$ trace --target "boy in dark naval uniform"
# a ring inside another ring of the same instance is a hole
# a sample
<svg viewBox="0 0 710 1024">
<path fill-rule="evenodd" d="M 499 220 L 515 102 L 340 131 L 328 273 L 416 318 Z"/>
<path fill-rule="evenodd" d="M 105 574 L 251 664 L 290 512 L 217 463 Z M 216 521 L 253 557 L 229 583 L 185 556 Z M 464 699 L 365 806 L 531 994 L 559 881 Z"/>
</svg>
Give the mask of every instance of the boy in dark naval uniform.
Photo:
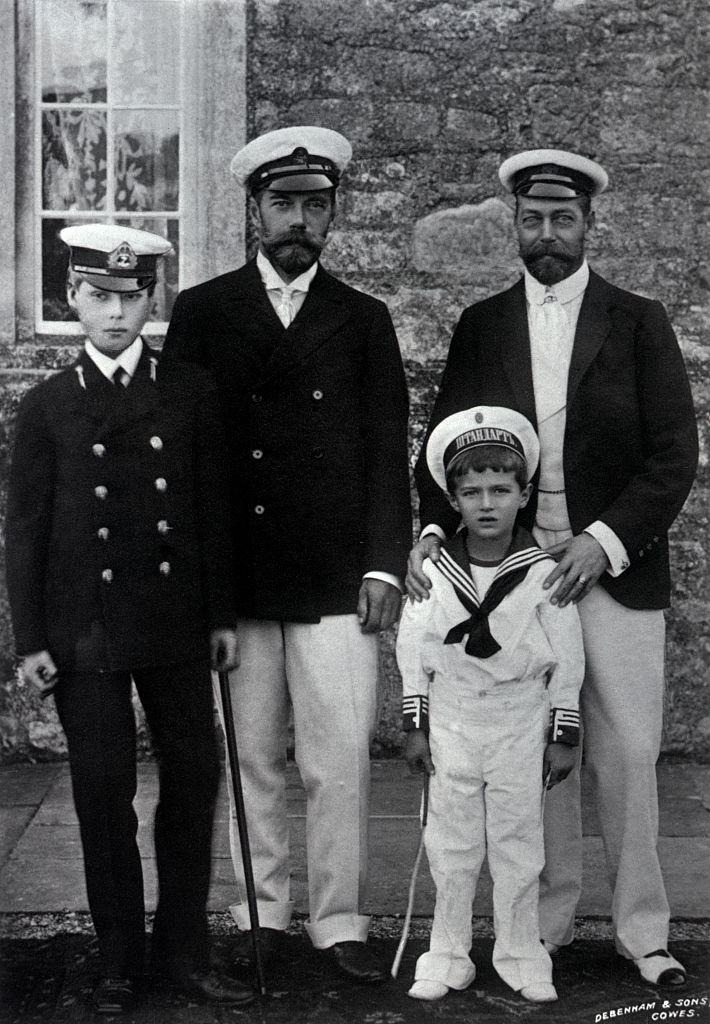
<svg viewBox="0 0 710 1024">
<path fill-rule="evenodd" d="M 67 296 L 88 338 L 77 364 L 33 388 L 20 405 L 10 482 L 7 528 L 7 577 L 17 650 L 23 675 L 45 696 L 52 691 L 67 739 L 75 804 L 80 826 L 89 903 L 99 942 L 102 975 L 92 995 L 97 1012 L 109 1014 L 130 1009 L 143 968 L 145 940 L 143 882 L 137 842 L 135 724 L 131 700 L 131 680 L 135 681 L 159 759 L 160 797 L 154 821 L 159 893 L 152 943 L 153 960 L 184 990 L 217 1002 L 244 1004 L 254 997 L 247 988 L 223 981 L 210 967 L 206 906 L 209 885 L 212 824 L 219 769 L 214 727 L 210 669 L 228 670 L 239 664 L 231 574 L 232 549 L 221 476 L 223 442 L 212 389 L 205 372 L 173 363 L 165 369 L 139 336 L 149 312 L 158 258 L 171 250 L 164 238 L 121 226 L 95 224 L 65 228 L 60 235 L 71 249 Z"/>
</svg>

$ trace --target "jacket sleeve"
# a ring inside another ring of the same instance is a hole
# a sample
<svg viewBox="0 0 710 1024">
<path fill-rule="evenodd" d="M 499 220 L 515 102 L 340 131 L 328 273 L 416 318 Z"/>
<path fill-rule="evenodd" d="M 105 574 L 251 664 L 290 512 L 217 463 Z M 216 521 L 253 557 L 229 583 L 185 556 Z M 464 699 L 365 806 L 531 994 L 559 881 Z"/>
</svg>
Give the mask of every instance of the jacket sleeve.
<svg viewBox="0 0 710 1024">
<path fill-rule="evenodd" d="M 454 332 L 435 402 L 415 466 L 414 473 L 419 500 L 419 515 L 421 529 L 433 524 L 440 527 L 448 537 L 457 530 L 460 519 L 431 475 L 426 460 L 426 447 L 430 436 L 435 427 L 450 414 L 473 404 L 470 393 L 473 377 L 470 362 L 470 356 L 473 340 L 468 324 L 467 311 L 464 311 Z"/>
<path fill-rule="evenodd" d="M 181 292 L 176 298 L 162 351 L 163 358 L 207 365 L 204 355 L 202 341 L 202 330 L 201 321 L 206 319 L 195 316 L 195 304 L 185 292 Z"/>
<path fill-rule="evenodd" d="M 538 607 L 538 618 L 553 652 L 556 664 L 548 683 L 548 692 L 550 703 L 550 721 L 549 742 L 560 742 L 573 746 L 579 745 L 579 694 L 583 681 L 585 663 L 580 619 L 576 606 L 572 604 L 563 607 L 552 605 L 546 593 Z"/>
<path fill-rule="evenodd" d="M 196 490 L 198 522 L 202 555 L 203 589 L 206 600 L 208 625 L 211 630 L 222 627 L 233 628 L 237 620 L 234 591 L 235 563 L 231 524 L 230 499 L 224 467 L 228 461 L 224 431 L 218 407 L 217 388 L 210 382 L 198 395 L 196 409 Z"/>
<path fill-rule="evenodd" d="M 653 300 L 647 306 L 637 326 L 636 339 L 637 390 L 644 441 L 643 462 L 613 504 L 599 517 L 619 538 L 633 561 L 645 547 L 656 543 L 665 535 L 682 508 L 694 480 L 698 457 L 698 436 L 691 392 L 681 352 L 663 305 Z"/>
<path fill-rule="evenodd" d="M 47 627 L 45 609 L 45 588 L 52 519 L 53 500 L 55 484 L 55 448 L 39 389 L 35 387 L 22 401 L 18 413 L 9 481 L 8 506 L 6 521 L 6 559 L 7 583 L 17 656 L 22 657 L 48 648 Z"/>
<path fill-rule="evenodd" d="M 430 634 L 430 625 L 435 599 L 431 596 L 427 601 L 415 602 L 408 598 L 405 600 L 398 630 L 396 649 L 397 661 L 403 684 L 403 727 L 405 731 L 421 728 L 428 733 L 429 711 L 429 688 L 433 673 L 427 666 L 424 652 L 427 640 Z M 425 560 L 424 567 L 430 576 L 433 570 L 429 560 Z"/>
<path fill-rule="evenodd" d="M 369 327 L 366 349 L 366 364 L 362 390 L 362 419 L 366 460 L 367 495 L 365 572 L 376 571 L 390 573 L 403 580 L 412 539 L 411 498 L 407 440 L 408 412 L 408 393 L 400 351 L 389 312 L 383 303 L 377 302 Z"/>
</svg>

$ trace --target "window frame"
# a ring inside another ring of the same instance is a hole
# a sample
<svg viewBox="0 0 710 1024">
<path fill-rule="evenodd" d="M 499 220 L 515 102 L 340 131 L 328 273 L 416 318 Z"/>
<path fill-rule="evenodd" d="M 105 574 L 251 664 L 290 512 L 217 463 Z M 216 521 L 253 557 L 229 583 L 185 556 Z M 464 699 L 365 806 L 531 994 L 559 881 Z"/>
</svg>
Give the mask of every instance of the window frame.
<svg viewBox="0 0 710 1024">
<path fill-rule="evenodd" d="M 231 157 L 246 141 L 247 105 L 246 68 L 246 0 L 181 0 L 183 23 L 181 46 L 183 114 L 180 126 L 180 198 L 179 287 L 180 291 L 240 265 L 245 259 L 245 195 L 228 173 Z M 41 133 L 41 114 L 36 99 L 40 72 L 35 48 L 37 4 L 42 0 L 17 0 L 14 15 L 15 76 L 6 81 L 8 95 L 15 98 L 15 116 L 14 301 L 14 317 L 8 317 L 9 341 L 21 345 L 31 343 L 57 351 L 56 356 L 41 357 L 53 362 L 74 350 L 75 339 L 84 335 L 78 322 L 37 320 L 41 253 L 41 218 L 38 214 L 36 192 L 43 171 L 37 153 L 36 137 Z M 147 324 L 145 333 L 159 341 L 165 334 L 166 322 Z"/>
<path fill-rule="evenodd" d="M 169 211 L 153 210 L 141 212 L 139 220 L 162 219 L 178 221 L 180 241 L 185 227 L 185 193 L 189 187 L 186 176 L 191 165 L 185 154 L 186 142 L 183 138 L 183 127 L 188 119 L 185 115 L 185 84 L 186 42 L 188 26 L 185 0 L 158 0 L 167 7 L 171 6 L 178 12 L 179 22 L 180 84 L 178 102 L 173 104 L 124 104 L 72 102 L 44 102 L 42 98 L 42 37 L 40 17 L 41 0 L 34 0 L 33 19 L 35 47 L 34 106 L 34 206 L 33 215 L 35 260 L 34 273 L 34 329 L 42 335 L 69 336 L 83 335 L 82 326 L 76 321 L 44 320 L 43 295 L 42 229 L 44 221 L 72 219 L 72 211 L 46 211 L 43 206 L 42 145 L 43 117 L 45 111 L 88 109 L 106 114 L 106 208 L 102 210 L 81 210 L 80 223 L 109 222 L 134 216 L 134 211 L 115 210 L 114 118 L 116 112 L 154 110 L 179 111 L 178 209 Z M 97 6 L 105 6 L 107 40 L 110 46 L 116 0 L 90 0 Z M 141 332 L 147 336 L 164 336 L 168 321 L 149 321 Z M 177 280 L 183 279 L 183 261 L 181 244 Z M 107 86 L 111 78 L 111 70 L 107 63 Z M 140 3 L 142 0 L 121 0 L 130 3 Z M 110 48 L 107 55 L 110 60 Z"/>
</svg>

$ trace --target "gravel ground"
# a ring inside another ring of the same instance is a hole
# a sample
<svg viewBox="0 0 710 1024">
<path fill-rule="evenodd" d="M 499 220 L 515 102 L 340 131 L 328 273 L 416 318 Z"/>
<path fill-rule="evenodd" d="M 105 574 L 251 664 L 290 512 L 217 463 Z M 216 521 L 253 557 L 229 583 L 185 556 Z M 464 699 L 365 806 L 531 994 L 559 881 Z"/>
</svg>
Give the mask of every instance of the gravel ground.
<svg viewBox="0 0 710 1024">
<path fill-rule="evenodd" d="M 13 940 L 50 938 L 61 933 L 92 934 L 93 930 L 90 915 L 86 913 L 61 913 L 23 914 L 0 914 L 0 937 Z M 688 940 L 710 942 L 710 920 L 694 920 L 672 920 L 670 927 L 670 942 Z M 576 934 L 578 939 L 611 941 L 612 936 L 611 923 L 605 919 L 578 918 Z M 401 916 L 372 917 L 371 934 L 378 938 L 400 938 L 403 921 Z M 216 936 L 233 935 L 235 927 L 229 913 L 214 913 L 209 915 L 211 932 Z M 424 939 L 428 937 L 431 922 L 430 918 L 413 918 L 409 935 L 414 939 Z M 480 938 L 493 938 L 492 920 L 486 918 L 473 918 L 473 935 Z M 303 934 L 305 918 L 295 918 L 289 929 L 289 933 L 295 935 Z M 146 920 L 148 931 L 152 925 L 152 915 L 148 915 Z"/>
</svg>

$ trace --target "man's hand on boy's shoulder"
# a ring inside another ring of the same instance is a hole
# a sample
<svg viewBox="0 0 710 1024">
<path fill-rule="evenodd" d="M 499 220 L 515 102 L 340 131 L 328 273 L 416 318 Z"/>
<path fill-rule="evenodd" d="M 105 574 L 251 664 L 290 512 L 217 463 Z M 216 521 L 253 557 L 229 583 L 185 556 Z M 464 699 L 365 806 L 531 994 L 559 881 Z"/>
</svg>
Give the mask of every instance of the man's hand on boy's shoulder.
<svg viewBox="0 0 710 1024">
<path fill-rule="evenodd" d="M 210 635 L 210 656 L 212 669 L 217 672 L 228 672 L 239 667 L 240 661 L 240 653 L 237 631 L 229 628 L 220 628 L 212 631 Z"/>
<path fill-rule="evenodd" d="M 601 545 L 591 534 L 582 533 L 545 549 L 558 563 L 542 584 L 544 588 L 548 589 L 557 583 L 550 600 L 554 604 L 564 607 L 571 602 L 577 604 L 586 596 L 609 566 L 609 559 Z"/>
<path fill-rule="evenodd" d="M 46 649 L 28 655 L 23 658 L 19 667 L 22 677 L 29 683 L 35 686 L 42 698 L 46 697 L 55 689 L 58 679 L 58 674 L 56 666 L 50 654 Z"/>
<path fill-rule="evenodd" d="M 405 583 L 410 600 L 419 601 L 428 599 L 431 586 L 431 581 L 422 569 L 424 559 L 429 558 L 435 562 L 439 559 L 441 551 L 441 540 L 434 532 L 421 537 L 410 552 Z"/>
<path fill-rule="evenodd" d="M 425 772 L 430 775 L 434 774 L 435 770 L 426 733 L 421 729 L 415 729 L 408 732 L 405 751 L 405 758 L 411 773 L 418 774 Z"/>
<path fill-rule="evenodd" d="M 577 748 L 558 742 L 547 743 L 543 763 L 543 779 L 547 779 L 547 790 L 551 788 L 566 778 L 574 767 L 577 756 Z"/>
</svg>

